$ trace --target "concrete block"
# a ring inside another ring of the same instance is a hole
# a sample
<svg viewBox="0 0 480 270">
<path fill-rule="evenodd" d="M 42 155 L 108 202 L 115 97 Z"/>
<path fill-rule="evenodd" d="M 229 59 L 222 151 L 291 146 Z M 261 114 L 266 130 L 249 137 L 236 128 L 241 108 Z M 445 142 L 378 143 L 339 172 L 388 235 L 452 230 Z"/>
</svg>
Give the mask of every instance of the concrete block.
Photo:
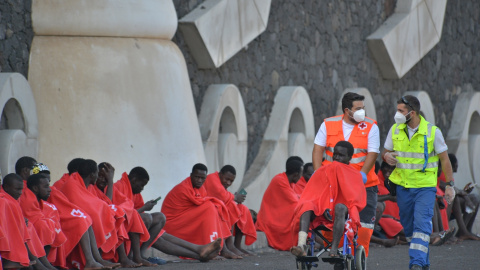
<svg viewBox="0 0 480 270">
<path fill-rule="evenodd" d="M 81 1 L 75 0 L 33 0 L 32 5 L 32 22 L 35 35 L 78 36 L 121 37 L 156 38 L 170 40 L 176 32 L 177 24 L 177 20 L 175 8 L 171 0 L 85 0 Z"/>
<path fill-rule="evenodd" d="M 446 5 L 446 0 L 429 1 L 425 0 L 405 0 L 403 1 L 398 1 L 395 13 L 378 29 L 367 38 L 369 48 L 384 78 L 389 79 L 400 79 L 434 47 L 440 40 Z"/>
<path fill-rule="evenodd" d="M 199 68 L 215 68 L 219 67 L 259 35 L 265 31 L 268 22 L 271 0 L 207 0 L 179 21 L 179 27 L 182 32 L 186 42 Z"/>
<path fill-rule="evenodd" d="M 4 176 L 10 173 L 15 173 L 15 163 L 21 157 L 27 155 L 36 158 L 38 149 L 38 123 L 36 106 L 33 94 L 29 84 L 23 75 L 16 73 L 0 73 L 0 103 L 1 113 L 0 134 L 0 163 L 0 174 Z"/>
</svg>

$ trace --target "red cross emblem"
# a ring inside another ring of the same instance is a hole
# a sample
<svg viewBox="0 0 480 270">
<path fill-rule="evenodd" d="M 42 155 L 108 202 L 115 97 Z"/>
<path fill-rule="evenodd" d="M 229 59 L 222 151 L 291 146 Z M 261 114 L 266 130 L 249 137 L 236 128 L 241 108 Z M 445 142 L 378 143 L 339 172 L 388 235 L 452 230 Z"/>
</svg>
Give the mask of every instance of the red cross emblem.
<svg viewBox="0 0 480 270">
<path fill-rule="evenodd" d="M 366 129 L 367 128 L 367 124 L 364 123 L 366 122 L 361 122 L 359 125 L 359 129 L 362 130 Z"/>
</svg>

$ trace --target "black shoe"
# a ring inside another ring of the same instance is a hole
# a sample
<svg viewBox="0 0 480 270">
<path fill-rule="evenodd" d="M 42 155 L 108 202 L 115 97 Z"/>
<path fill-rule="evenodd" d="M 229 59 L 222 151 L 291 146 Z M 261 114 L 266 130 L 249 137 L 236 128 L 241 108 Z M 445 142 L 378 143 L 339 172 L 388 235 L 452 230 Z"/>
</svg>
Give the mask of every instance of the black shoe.
<svg viewBox="0 0 480 270">
<path fill-rule="evenodd" d="M 409 269 L 412 270 L 423 270 L 423 268 L 421 266 L 417 265 L 411 265 L 413 266 Z"/>
<path fill-rule="evenodd" d="M 422 270 L 430 270 L 430 267 L 428 266 L 424 266 Z"/>
</svg>

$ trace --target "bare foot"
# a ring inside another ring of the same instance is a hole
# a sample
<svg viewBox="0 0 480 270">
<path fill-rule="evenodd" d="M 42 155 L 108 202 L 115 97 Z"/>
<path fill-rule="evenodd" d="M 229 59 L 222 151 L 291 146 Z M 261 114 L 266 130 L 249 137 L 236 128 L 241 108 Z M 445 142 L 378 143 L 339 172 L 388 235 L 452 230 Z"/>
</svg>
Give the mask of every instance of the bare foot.
<svg viewBox="0 0 480 270">
<path fill-rule="evenodd" d="M 255 254 L 239 247 L 235 247 L 242 252 L 241 256 L 251 256 L 255 255 Z"/>
<path fill-rule="evenodd" d="M 224 247 L 221 252 L 221 255 L 227 259 L 242 259 L 244 258 L 230 251 L 224 246 Z"/>
<path fill-rule="evenodd" d="M 114 263 L 107 260 L 103 260 L 103 259 L 97 262 L 99 262 L 99 263 L 108 268 L 115 269 L 121 267 L 121 264 L 119 263 Z"/>
<path fill-rule="evenodd" d="M 307 254 L 305 250 L 305 246 L 301 247 L 299 246 L 295 246 L 290 249 L 290 252 L 297 257 L 303 257 L 307 256 Z"/>
<path fill-rule="evenodd" d="M 221 248 L 222 239 L 221 238 L 217 238 L 217 239 L 210 243 L 206 245 L 205 244 L 199 254 L 200 260 L 201 261 L 208 261 L 212 255 L 213 254 L 218 254 Z"/>
<path fill-rule="evenodd" d="M 228 247 L 229 251 L 230 251 L 235 254 L 241 256 L 243 255 L 243 252 L 238 249 L 233 245 L 229 246 Z"/>
<path fill-rule="evenodd" d="M 86 262 L 84 269 L 85 270 L 91 270 L 104 269 L 104 265 L 101 264 L 95 261 L 91 261 L 93 262 Z"/>
<path fill-rule="evenodd" d="M 215 257 L 211 259 L 214 260 L 222 261 L 226 260 L 226 258 L 222 256 L 218 255 Z"/>
<path fill-rule="evenodd" d="M 477 236 L 473 234 L 469 233 L 470 234 L 462 235 L 457 235 L 457 238 L 460 240 L 473 240 L 480 241 L 480 237 Z"/>
<path fill-rule="evenodd" d="M 141 263 L 137 263 L 131 260 L 127 257 L 125 260 L 121 261 L 120 261 L 122 269 L 123 268 L 134 268 L 141 267 L 142 265 Z"/>
</svg>

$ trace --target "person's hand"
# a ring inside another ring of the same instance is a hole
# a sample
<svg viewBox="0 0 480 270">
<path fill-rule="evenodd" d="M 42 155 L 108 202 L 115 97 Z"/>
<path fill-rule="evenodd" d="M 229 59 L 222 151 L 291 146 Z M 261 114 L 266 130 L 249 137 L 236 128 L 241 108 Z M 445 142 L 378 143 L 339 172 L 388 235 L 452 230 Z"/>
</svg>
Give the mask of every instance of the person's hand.
<svg viewBox="0 0 480 270">
<path fill-rule="evenodd" d="M 146 202 L 143 208 L 144 208 L 144 211 L 149 211 L 153 209 L 153 207 L 158 203 L 153 200 L 149 200 L 151 201 Z"/>
<path fill-rule="evenodd" d="M 389 165 L 394 166 L 396 165 L 398 161 L 395 157 L 398 156 L 398 153 L 394 152 L 386 152 L 384 156 L 385 161 L 389 164 Z"/>
<path fill-rule="evenodd" d="M 474 188 L 474 186 L 472 182 L 469 182 L 464 188 L 463 190 L 468 194 L 471 193 L 471 192 Z"/>
<path fill-rule="evenodd" d="M 362 176 L 362 180 L 364 184 L 367 182 L 367 177 L 366 173 L 365 173 L 362 171 L 360 171 L 360 172 Z"/>
<path fill-rule="evenodd" d="M 449 185 L 447 185 L 445 189 L 445 198 L 448 204 L 452 204 L 455 197 L 455 191 L 453 187 Z"/>
<path fill-rule="evenodd" d="M 102 172 L 107 180 L 109 184 L 113 184 L 113 179 L 115 170 L 113 166 L 111 164 L 107 163 L 105 163 L 105 167 L 103 169 L 102 167 Z"/>
<path fill-rule="evenodd" d="M 246 195 L 241 194 L 239 193 L 235 193 L 234 197 L 234 201 L 238 203 L 239 204 L 243 203 L 245 201 Z"/>
</svg>

